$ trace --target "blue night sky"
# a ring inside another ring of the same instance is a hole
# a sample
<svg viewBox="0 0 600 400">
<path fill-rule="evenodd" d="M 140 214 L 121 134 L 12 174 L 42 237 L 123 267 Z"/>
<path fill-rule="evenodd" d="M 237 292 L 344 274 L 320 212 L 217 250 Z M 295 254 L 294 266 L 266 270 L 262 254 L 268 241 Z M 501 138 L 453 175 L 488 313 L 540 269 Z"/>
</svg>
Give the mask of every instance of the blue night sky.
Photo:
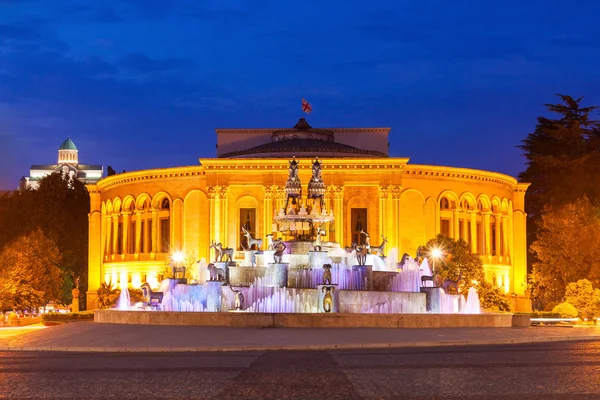
<svg viewBox="0 0 600 400">
<path fill-rule="evenodd" d="M 492 170 L 516 175 L 525 165 L 516 145 L 534 128 L 537 116 L 544 113 L 543 103 L 555 102 L 554 93 L 585 96 L 584 104 L 600 104 L 599 2 L 582 0 L 575 3 L 553 0 L 487 2 L 463 1 L 315 1 L 65 0 L 0 0 L 0 137 L 3 146 L 0 161 L 0 189 L 13 189 L 32 164 L 55 164 L 58 146 L 68 136 L 78 145 L 81 163 L 111 165 L 118 171 L 197 164 L 197 158 L 215 156 L 215 127 L 291 127 L 302 114 L 299 103 L 304 96 L 313 106 L 313 113 L 307 118 L 313 127 L 391 126 L 390 155 L 411 157 L 411 163 L 430 163 Z"/>
</svg>

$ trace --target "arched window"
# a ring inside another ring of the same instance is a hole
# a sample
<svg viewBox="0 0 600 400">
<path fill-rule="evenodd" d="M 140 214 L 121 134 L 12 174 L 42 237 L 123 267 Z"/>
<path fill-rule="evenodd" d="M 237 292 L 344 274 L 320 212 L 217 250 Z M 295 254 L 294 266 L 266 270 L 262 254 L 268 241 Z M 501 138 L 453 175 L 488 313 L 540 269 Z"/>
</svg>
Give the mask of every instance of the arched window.
<svg viewBox="0 0 600 400">
<path fill-rule="evenodd" d="M 443 197 L 440 201 L 440 209 L 442 210 L 446 210 L 450 209 L 450 204 L 449 200 L 445 197 Z"/>
</svg>

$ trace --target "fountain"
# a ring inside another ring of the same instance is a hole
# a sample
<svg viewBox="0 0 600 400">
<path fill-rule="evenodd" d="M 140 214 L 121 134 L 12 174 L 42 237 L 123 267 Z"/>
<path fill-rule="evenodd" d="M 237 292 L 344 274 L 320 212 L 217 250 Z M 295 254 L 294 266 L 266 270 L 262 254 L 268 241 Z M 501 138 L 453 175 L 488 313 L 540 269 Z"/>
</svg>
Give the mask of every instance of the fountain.
<svg viewBox="0 0 600 400">
<path fill-rule="evenodd" d="M 121 289 L 120 295 L 117 304 L 116 309 L 119 310 L 124 311 L 129 310 L 131 309 L 130 298 L 129 292 L 127 288 L 123 288 L 125 289 Z"/>
<path fill-rule="evenodd" d="M 481 308 L 478 294 L 475 288 L 471 287 L 468 292 L 467 300 L 461 312 L 463 314 L 481 314 Z"/>
<path fill-rule="evenodd" d="M 238 263 L 233 258 L 234 251 L 219 243 L 210 242 L 215 251 L 215 261 L 208 263 L 203 259 L 196 263 L 198 280 L 187 282 L 185 278 L 185 267 L 173 268 L 173 278 L 161 281 L 157 292 L 153 292 L 149 283 L 142 284 L 145 298 L 143 310 L 173 312 L 294 313 L 353 314 L 459 314 L 476 314 L 481 312 L 476 290 L 471 287 L 466 303 L 463 295 L 446 293 L 443 287 L 436 287 L 434 277 L 427 258 L 420 257 L 420 250 L 414 258 L 405 253 L 400 263 L 396 262 L 399 252 L 395 247 L 385 251 L 387 239 L 384 235 L 379 246 L 371 246 L 369 233 L 361 230 L 366 239 L 364 244 L 344 249 L 337 243 L 321 240 L 334 220 L 333 212 L 326 212 L 324 199 L 325 187 L 321 177 L 321 164 L 317 158 L 313 164 L 306 202 L 302 202 L 302 189 L 298 175 L 298 162 L 294 159 L 289 162 L 289 177 L 285 188 L 286 206 L 274 214 L 273 235 L 267 235 L 265 250 L 261 239 L 255 239 L 248 231 L 242 230 L 248 241 L 244 254 L 244 262 Z M 127 289 L 122 289 L 117 310 L 132 310 Z"/>
</svg>

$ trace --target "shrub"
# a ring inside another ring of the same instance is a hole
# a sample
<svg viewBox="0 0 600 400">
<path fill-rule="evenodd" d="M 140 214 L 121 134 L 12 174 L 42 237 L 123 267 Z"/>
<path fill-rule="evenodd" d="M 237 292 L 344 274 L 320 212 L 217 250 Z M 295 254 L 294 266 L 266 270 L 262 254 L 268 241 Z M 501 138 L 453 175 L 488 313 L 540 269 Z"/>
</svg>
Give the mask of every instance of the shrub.
<svg viewBox="0 0 600 400">
<path fill-rule="evenodd" d="M 94 312 L 84 312 L 80 313 L 47 313 L 42 315 L 41 321 L 43 325 L 47 326 L 51 326 L 60 325 L 65 323 L 78 322 L 89 321 L 93 321 L 94 316 Z"/>
<path fill-rule="evenodd" d="M 559 314 L 562 318 L 574 318 L 578 316 L 578 312 L 577 310 L 571 303 L 567 302 L 563 302 L 554 307 L 555 308 L 551 312 Z"/>
<path fill-rule="evenodd" d="M 512 311 L 512 302 L 506 293 L 497 285 L 484 281 L 480 281 L 476 286 L 476 287 L 482 308 L 492 311 Z"/>
</svg>

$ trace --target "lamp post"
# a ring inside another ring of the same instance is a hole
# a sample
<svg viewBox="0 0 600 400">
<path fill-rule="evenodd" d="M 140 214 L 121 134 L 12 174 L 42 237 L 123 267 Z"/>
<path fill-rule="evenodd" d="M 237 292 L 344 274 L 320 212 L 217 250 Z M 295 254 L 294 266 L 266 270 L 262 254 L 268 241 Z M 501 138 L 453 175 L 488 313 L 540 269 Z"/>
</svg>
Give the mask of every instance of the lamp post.
<svg viewBox="0 0 600 400">
<path fill-rule="evenodd" d="M 179 267 L 182 262 L 183 262 L 184 258 L 184 256 L 182 252 L 176 252 L 171 255 L 172 270 L 172 278 L 178 279 L 183 278 L 185 278 L 185 273 L 183 273 L 181 277 L 177 276 L 179 272 Z"/>
<path fill-rule="evenodd" d="M 439 248 L 433 248 L 431 252 L 431 254 L 433 261 L 433 268 L 432 273 L 435 274 L 436 266 L 436 260 L 442 257 L 443 253 L 442 252 Z"/>
</svg>

